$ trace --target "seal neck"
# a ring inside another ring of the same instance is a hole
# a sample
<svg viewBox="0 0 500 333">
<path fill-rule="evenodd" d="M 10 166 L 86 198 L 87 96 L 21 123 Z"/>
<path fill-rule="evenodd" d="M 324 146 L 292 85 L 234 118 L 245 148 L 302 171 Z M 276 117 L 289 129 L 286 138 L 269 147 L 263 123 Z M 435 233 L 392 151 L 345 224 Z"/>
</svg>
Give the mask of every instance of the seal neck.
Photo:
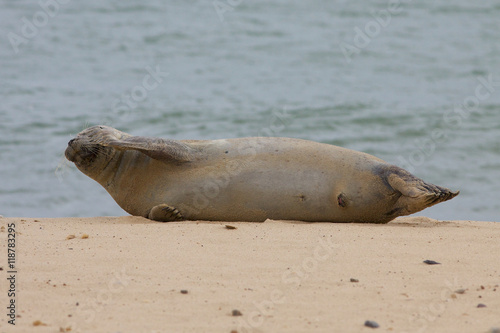
<svg viewBox="0 0 500 333">
<path fill-rule="evenodd" d="M 117 176 L 117 172 L 120 168 L 123 159 L 124 151 L 117 151 L 113 157 L 109 159 L 108 163 L 105 165 L 95 177 L 95 180 L 107 189 L 114 183 Z"/>
</svg>

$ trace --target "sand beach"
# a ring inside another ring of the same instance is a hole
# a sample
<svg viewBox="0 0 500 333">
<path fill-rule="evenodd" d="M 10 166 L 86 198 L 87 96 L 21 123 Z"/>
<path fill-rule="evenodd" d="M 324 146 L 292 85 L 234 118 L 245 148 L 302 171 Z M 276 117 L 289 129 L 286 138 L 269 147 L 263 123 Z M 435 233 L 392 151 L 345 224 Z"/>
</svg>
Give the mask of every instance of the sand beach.
<svg viewBox="0 0 500 333">
<path fill-rule="evenodd" d="M 160 223 L 137 217 L 68 218 L 1 218 L 2 270 L 2 307 L 5 313 L 0 322 L 2 332 L 328 332 L 493 332 L 500 324 L 500 223 L 472 221 L 439 221 L 424 217 L 403 217 L 383 225 L 318 223 L 268 220 L 262 223 L 196 221 Z M 15 225 L 15 326 L 8 323 L 10 274 L 7 260 L 9 228 Z M 378 329 L 365 326 L 366 321 L 376 322 Z M 426 259 L 440 264 L 428 265 Z"/>
</svg>

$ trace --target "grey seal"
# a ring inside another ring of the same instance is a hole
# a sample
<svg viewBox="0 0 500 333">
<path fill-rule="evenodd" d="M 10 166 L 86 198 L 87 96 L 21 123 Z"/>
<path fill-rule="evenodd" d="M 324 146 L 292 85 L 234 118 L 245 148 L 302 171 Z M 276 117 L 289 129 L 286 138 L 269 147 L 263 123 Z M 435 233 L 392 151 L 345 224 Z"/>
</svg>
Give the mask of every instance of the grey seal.
<svg viewBox="0 0 500 333">
<path fill-rule="evenodd" d="M 158 221 L 204 220 L 225 221 L 262 221 L 268 219 L 309 221 L 386 223 L 399 216 L 409 215 L 441 202 L 454 198 L 459 192 L 425 182 L 405 170 L 368 154 L 328 144 L 292 138 L 265 137 L 210 140 L 171 140 L 159 138 L 133 136 L 110 127 L 99 125 L 84 130 L 68 143 L 65 155 L 68 160 L 74 162 L 79 170 L 102 185 L 119 205 L 131 215 L 141 216 Z"/>
</svg>

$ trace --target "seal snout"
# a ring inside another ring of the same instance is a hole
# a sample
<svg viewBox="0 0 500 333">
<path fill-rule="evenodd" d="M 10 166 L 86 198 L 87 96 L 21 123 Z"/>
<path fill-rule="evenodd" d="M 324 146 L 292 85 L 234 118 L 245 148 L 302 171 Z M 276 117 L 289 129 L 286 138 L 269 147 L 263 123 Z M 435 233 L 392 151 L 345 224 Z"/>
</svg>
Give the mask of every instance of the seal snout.
<svg viewBox="0 0 500 333">
<path fill-rule="evenodd" d="M 77 138 L 71 139 L 68 143 L 68 145 L 65 151 L 65 157 L 70 161 L 75 163 L 80 162 L 81 162 L 82 159 L 87 158 L 90 152 L 88 150 L 85 145 L 85 142 L 81 140 L 80 141 L 78 137 Z"/>
<path fill-rule="evenodd" d="M 65 156 L 69 161 L 74 162 L 75 162 L 77 153 L 75 149 L 73 147 L 76 139 L 72 139 L 68 142 L 68 146 L 65 151 Z"/>
</svg>

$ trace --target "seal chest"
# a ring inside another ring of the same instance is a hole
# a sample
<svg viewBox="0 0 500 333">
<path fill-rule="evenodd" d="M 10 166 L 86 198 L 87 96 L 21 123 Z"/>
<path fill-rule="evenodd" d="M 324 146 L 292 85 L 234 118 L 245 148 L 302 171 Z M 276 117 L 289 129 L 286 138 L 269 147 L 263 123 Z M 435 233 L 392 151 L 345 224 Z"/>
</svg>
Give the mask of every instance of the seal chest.
<svg viewBox="0 0 500 333">
<path fill-rule="evenodd" d="M 291 138 L 248 138 L 199 141 L 193 140 L 179 141 L 156 138 L 132 136 L 107 126 L 94 126 L 83 131 L 68 143 L 65 156 L 88 176 L 101 184 L 124 210 L 133 215 L 140 215 L 159 221 L 202 220 L 233 221 L 263 221 L 267 218 L 310 221 L 386 223 L 398 216 L 411 214 L 454 197 L 459 193 L 425 182 L 402 169 L 370 155 L 331 145 Z"/>
</svg>

